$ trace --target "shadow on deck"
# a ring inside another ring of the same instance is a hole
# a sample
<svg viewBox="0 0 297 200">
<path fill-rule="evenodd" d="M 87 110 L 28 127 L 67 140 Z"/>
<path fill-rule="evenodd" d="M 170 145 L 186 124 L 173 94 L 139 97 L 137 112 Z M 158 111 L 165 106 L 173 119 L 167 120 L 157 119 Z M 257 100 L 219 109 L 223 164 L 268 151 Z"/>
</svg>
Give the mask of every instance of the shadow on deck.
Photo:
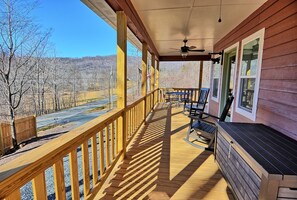
<svg viewBox="0 0 297 200">
<path fill-rule="evenodd" d="M 227 185 L 216 164 L 212 153 L 195 147 L 187 143 L 183 140 L 187 131 L 189 120 L 186 116 L 182 114 L 181 108 L 166 108 L 159 104 L 157 108 L 152 114 L 151 118 L 141 131 L 136 136 L 127 152 L 127 158 L 122 162 L 112 178 L 107 184 L 107 187 L 103 187 L 97 197 L 101 199 L 197 199 L 233 199 L 231 192 L 227 189 Z"/>
</svg>

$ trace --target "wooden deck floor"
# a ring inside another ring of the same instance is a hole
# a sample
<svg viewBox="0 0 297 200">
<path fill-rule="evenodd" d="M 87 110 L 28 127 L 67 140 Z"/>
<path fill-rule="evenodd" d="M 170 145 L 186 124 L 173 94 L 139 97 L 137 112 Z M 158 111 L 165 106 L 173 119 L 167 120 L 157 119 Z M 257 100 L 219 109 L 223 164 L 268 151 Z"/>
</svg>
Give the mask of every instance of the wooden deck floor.
<svg viewBox="0 0 297 200">
<path fill-rule="evenodd" d="M 127 153 L 127 158 L 120 164 L 112 178 L 98 194 L 96 199 L 177 199 L 181 200 L 186 199 L 234 199 L 228 188 L 226 183 L 214 161 L 214 157 L 212 153 L 193 146 L 183 140 L 187 131 L 189 119 L 181 113 L 181 108 L 169 108 L 163 107 L 159 104 L 148 123 L 139 133 L 132 142 L 131 147 Z"/>
</svg>

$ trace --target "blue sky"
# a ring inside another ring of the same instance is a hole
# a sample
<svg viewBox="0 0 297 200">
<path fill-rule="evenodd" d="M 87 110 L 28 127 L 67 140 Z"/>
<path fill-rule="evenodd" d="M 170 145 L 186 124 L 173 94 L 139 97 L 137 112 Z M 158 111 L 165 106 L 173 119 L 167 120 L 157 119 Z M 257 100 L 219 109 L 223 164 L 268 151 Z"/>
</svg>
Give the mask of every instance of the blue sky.
<svg viewBox="0 0 297 200">
<path fill-rule="evenodd" d="M 43 28 L 48 29 L 52 28 L 52 34 L 51 41 L 54 45 L 56 50 L 56 56 L 61 57 L 75 57 L 94 56 L 98 55 L 103 56 L 116 54 L 116 31 L 110 26 L 79 0 L 40 0 L 40 6 L 34 11 L 34 16 L 37 21 Z"/>
</svg>

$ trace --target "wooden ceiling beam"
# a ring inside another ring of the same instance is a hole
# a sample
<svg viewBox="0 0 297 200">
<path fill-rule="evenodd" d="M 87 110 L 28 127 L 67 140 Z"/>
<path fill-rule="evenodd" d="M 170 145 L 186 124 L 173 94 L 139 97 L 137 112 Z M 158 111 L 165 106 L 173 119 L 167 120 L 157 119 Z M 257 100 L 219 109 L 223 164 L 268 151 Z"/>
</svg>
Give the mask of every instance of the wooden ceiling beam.
<svg viewBox="0 0 297 200">
<path fill-rule="evenodd" d="M 155 54 L 157 61 L 159 58 L 159 54 L 155 46 L 146 29 L 133 5 L 130 0 L 105 0 L 110 7 L 116 12 L 117 11 L 123 11 L 127 15 L 128 21 L 127 23 L 129 28 L 142 43 L 146 43 L 151 54 Z"/>
<path fill-rule="evenodd" d="M 159 56 L 159 61 L 210 61 L 211 57 L 211 55 L 189 55 L 185 58 L 183 58 L 183 57 L 179 55 L 180 56 Z"/>
</svg>

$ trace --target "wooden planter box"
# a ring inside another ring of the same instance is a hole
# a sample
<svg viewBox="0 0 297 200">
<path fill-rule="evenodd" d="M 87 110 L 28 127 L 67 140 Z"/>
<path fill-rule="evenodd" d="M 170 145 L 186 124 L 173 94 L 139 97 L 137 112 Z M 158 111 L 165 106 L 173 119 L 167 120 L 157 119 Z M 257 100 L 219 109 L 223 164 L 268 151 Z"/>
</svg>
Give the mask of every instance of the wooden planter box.
<svg viewBox="0 0 297 200">
<path fill-rule="evenodd" d="M 219 122 L 215 145 L 215 157 L 218 164 L 234 195 L 238 199 L 263 199 L 267 200 L 280 199 L 297 199 L 297 141 L 294 140 L 280 133 L 273 129 L 262 124 L 235 123 Z"/>
</svg>

